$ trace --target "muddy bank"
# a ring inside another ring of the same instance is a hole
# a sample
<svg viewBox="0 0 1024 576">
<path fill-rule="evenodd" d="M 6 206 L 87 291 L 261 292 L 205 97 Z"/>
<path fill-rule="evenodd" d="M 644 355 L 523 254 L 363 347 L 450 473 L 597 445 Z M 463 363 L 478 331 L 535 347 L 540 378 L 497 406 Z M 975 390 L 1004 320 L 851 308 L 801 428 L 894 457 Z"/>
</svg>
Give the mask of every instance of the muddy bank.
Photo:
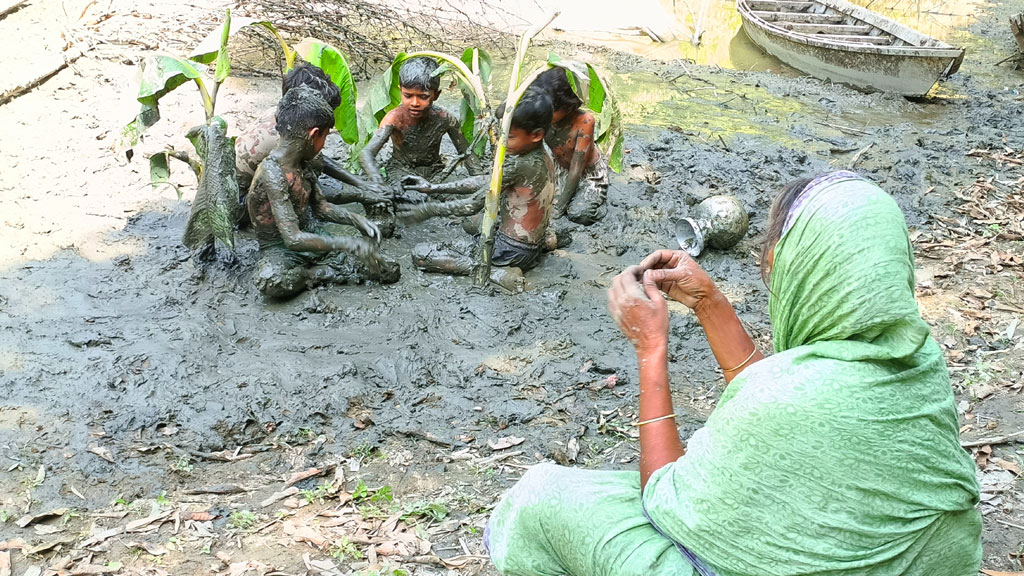
<svg viewBox="0 0 1024 576">
<path fill-rule="evenodd" d="M 1024 149 L 1019 73 L 992 71 L 989 53 L 1013 42 L 1000 26 L 1005 8 L 997 7 L 965 35 L 978 44 L 962 70 L 930 100 L 913 102 L 794 77 L 667 64 L 611 53 L 606 62 L 629 123 L 625 174 L 612 177 L 607 218 L 597 225 L 573 230 L 574 242 L 526 275 L 531 287 L 521 295 L 415 270 L 408 254 L 416 242 L 463 236 L 459 222 L 435 221 L 401 230 L 383 249 L 401 262 L 403 278 L 397 285 L 329 287 L 280 303 L 265 304 L 250 282 L 256 241 L 242 236 L 234 262 L 199 266 L 180 243 L 195 182 L 177 170 L 183 201 L 170 188 L 149 191 L 145 165 L 114 160 L 97 137 L 118 116 L 102 92 L 111 79 L 131 76 L 119 62 L 83 63 L 85 78 L 60 77 L 37 94 L 0 109 L 0 119 L 13 127 L 0 140 L 16 164 L 0 176 L 4 198 L 5 225 L 23 247 L 0 266 L 0 386 L 8 397 L 0 411 L 0 453 L 11 468 L 0 483 L 1 507 L 19 512 L 39 465 L 48 470 L 44 482 L 29 489 L 37 508 L 65 505 L 95 512 L 118 499 L 152 499 L 199 486 L 236 482 L 259 490 L 240 506 L 265 498 L 275 479 L 303 466 L 356 459 L 365 465 L 349 477 L 391 483 L 399 494 L 442 494 L 455 516 L 478 520 L 523 467 L 544 458 L 589 467 L 634 468 L 637 451 L 630 422 L 636 407 L 635 359 L 605 310 L 605 291 L 613 275 L 657 248 L 673 247 L 673 222 L 710 194 L 736 194 L 751 214 L 751 233 L 732 251 L 706 253 L 700 261 L 728 295 L 763 348 L 770 349 L 767 298 L 755 259 L 773 192 L 790 178 L 851 165 L 894 194 L 913 228 L 926 229 L 937 215 L 951 215 L 952 194 L 984 173 L 967 151 L 1004 145 Z M 671 374 L 684 437 L 705 421 L 723 385 L 697 322 L 677 307 L 671 321 Z M 275 80 L 230 81 L 224 107 L 230 123 L 250 121 L 275 102 Z M 483 459 L 499 454 L 487 441 L 510 436 L 522 438 L 517 457 L 477 468 L 452 462 L 451 454 L 468 448 Z M 33 133 L 64 130 L 41 104 L 53 99 L 76 118 L 68 141 L 50 150 L 33 143 Z M 193 121 L 184 95 L 164 105 L 165 123 L 154 137 L 173 142 Z M 1018 540 L 986 525 L 986 556 L 1000 568 Z M 86 211 L 116 222 L 78 237 L 67 214 Z M 203 455 L 223 450 L 256 456 L 226 465 Z M 29 165 L 41 172 L 39 189 L 23 185 Z M 480 537 L 467 528 L 447 539 L 467 538 L 478 551 Z M 1011 423 L 1017 403 L 1009 400 L 996 413 Z M 7 524 L 3 530 L 36 542 L 42 537 Z M 55 215 L 38 207 L 55 197 L 63 204 Z M 289 551 L 283 565 L 301 566 L 300 554 Z M 84 521 L 75 521 L 75 534 L 89 531 Z M 58 160 L 77 153 L 80 164 Z"/>
</svg>

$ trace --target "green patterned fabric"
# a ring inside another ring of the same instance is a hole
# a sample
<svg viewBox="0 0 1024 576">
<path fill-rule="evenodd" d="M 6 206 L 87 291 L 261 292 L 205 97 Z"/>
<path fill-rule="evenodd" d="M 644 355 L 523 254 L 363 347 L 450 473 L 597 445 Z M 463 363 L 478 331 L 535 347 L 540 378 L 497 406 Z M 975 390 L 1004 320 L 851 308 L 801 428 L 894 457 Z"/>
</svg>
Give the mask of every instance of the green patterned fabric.
<svg viewBox="0 0 1024 576">
<path fill-rule="evenodd" d="M 853 178 L 814 187 L 803 195 L 775 252 L 770 307 L 776 354 L 749 367 L 729 385 L 706 425 L 689 439 L 685 457 L 654 472 L 641 498 L 651 520 L 671 541 L 644 520 L 637 473 L 576 471 L 549 465 L 530 470 L 493 512 L 487 535 L 493 562 L 506 575 L 697 574 L 671 543 L 681 543 L 720 576 L 896 576 L 975 576 L 980 566 L 980 516 L 974 508 L 979 496 L 973 462 L 959 445 L 956 412 L 943 358 L 915 304 L 912 254 L 903 217 L 895 202 L 874 184 Z"/>
</svg>

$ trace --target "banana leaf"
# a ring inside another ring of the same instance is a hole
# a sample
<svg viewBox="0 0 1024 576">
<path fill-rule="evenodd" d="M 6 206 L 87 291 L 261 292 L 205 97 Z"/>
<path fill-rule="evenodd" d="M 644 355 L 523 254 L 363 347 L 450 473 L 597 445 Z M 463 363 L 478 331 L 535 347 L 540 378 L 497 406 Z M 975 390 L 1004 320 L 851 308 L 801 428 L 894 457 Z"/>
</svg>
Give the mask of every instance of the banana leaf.
<svg viewBox="0 0 1024 576">
<path fill-rule="evenodd" d="M 234 228 L 239 211 L 237 176 L 235 170 L 234 138 L 227 138 L 227 124 L 221 117 L 214 117 L 206 124 L 192 128 L 188 135 L 202 159 L 203 168 L 200 173 L 198 186 L 182 242 L 190 249 L 197 250 L 218 240 L 231 249 L 234 245 Z"/>
<path fill-rule="evenodd" d="M 188 59 L 204 64 L 209 64 L 216 61 L 218 81 L 222 81 L 230 73 L 230 67 L 227 56 L 226 43 L 226 38 L 235 36 L 239 32 L 246 27 L 253 26 L 261 27 L 269 31 L 279 43 L 286 61 L 286 70 L 290 70 L 293 66 L 296 53 L 287 43 L 273 24 L 269 21 L 245 17 L 231 17 L 229 10 L 226 20 L 226 37 L 224 28 L 220 28 L 212 32 L 195 47 Z M 223 77 L 221 71 L 223 65 Z"/>
<path fill-rule="evenodd" d="M 295 47 L 296 53 L 304 60 L 322 69 L 339 88 L 341 96 L 341 104 L 335 110 L 335 126 L 344 141 L 351 146 L 358 141 L 360 132 L 357 105 L 357 89 L 345 56 L 339 50 L 327 43 L 311 38 L 307 38 Z"/>
<path fill-rule="evenodd" d="M 137 100 L 142 104 L 141 110 L 134 120 L 124 127 L 122 134 L 124 147 L 130 148 L 136 145 L 146 129 L 153 125 L 160 119 L 159 100 L 164 96 L 189 81 L 195 81 L 200 91 L 205 107 L 211 106 L 209 94 L 206 89 L 199 71 L 183 58 L 167 55 L 157 55 L 148 58 L 142 62 L 142 76 Z"/>
</svg>

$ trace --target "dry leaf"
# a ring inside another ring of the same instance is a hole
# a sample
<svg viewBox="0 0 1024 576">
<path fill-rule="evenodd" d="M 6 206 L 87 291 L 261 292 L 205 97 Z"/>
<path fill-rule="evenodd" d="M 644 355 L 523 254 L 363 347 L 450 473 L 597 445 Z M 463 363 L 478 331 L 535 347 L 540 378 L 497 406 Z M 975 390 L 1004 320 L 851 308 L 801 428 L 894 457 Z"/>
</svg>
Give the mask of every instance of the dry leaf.
<svg viewBox="0 0 1024 576">
<path fill-rule="evenodd" d="M 100 446 L 96 444 L 91 444 L 87 448 L 88 452 L 92 453 L 111 463 L 115 462 L 111 452 L 108 448 Z"/>
<path fill-rule="evenodd" d="M 283 528 L 284 532 L 298 542 L 307 542 L 319 548 L 323 547 L 329 541 L 324 536 L 309 526 L 297 526 L 290 520 L 283 523 Z"/>
<path fill-rule="evenodd" d="M 132 541 L 127 543 L 127 547 L 133 548 L 144 549 L 149 554 L 153 556 L 161 556 L 170 552 L 167 548 L 159 544 L 155 544 L 147 542 Z"/>
<path fill-rule="evenodd" d="M 261 502 L 260 506 L 265 508 L 285 498 L 299 494 L 300 490 L 296 487 L 292 486 L 282 491 L 276 492 L 266 499 Z"/>
<path fill-rule="evenodd" d="M 1024 576 L 1024 572 L 1008 572 L 988 570 L 982 569 L 981 573 L 987 576 Z"/>
<path fill-rule="evenodd" d="M 207 512 L 194 512 L 185 517 L 185 520 L 190 520 L 204 522 L 213 520 L 216 516 Z"/>
<path fill-rule="evenodd" d="M 488 446 L 493 450 L 503 450 L 522 444 L 525 440 L 525 438 L 512 436 L 508 436 L 495 440 L 488 440 Z"/>
<path fill-rule="evenodd" d="M 311 477 L 321 474 L 324 470 L 316 468 L 309 468 L 306 470 L 294 473 L 289 477 L 285 483 L 286 487 Z"/>
<path fill-rule="evenodd" d="M 9 551 L 0 552 L 0 576 L 11 576 L 12 572 L 11 560 Z"/>
<path fill-rule="evenodd" d="M 68 509 L 66 508 L 59 508 L 35 515 L 26 515 L 17 520 L 16 525 L 22 528 L 24 528 L 33 523 L 38 521 L 47 520 L 62 516 L 67 513 Z"/>
<path fill-rule="evenodd" d="M 1022 471 L 1020 466 L 1014 462 L 1009 461 L 999 458 L 993 458 L 989 461 L 1003 469 L 1011 472 L 1018 476 L 1022 476 Z"/>
</svg>

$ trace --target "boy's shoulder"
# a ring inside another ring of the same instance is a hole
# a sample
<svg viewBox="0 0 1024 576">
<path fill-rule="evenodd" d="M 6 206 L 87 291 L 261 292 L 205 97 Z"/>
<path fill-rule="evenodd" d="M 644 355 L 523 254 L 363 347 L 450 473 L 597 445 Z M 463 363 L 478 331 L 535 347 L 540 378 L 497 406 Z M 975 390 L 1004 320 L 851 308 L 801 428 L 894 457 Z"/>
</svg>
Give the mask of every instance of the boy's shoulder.
<svg viewBox="0 0 1024 576">
<path fill-rule="evenodd" d="M 580 128 L 596 124 L 596 119 L 592 112 L 583 109 L 579 109 L 576 116 L 573 121 L 573 126 Z"/>
<path fill-rule="evenodd" d="M 534 149 L 519 155 L 510 155 L 507 157 L 506 164 L 509 175 L 513 175 L 525 178 L 532 179 L 536 177 L 548 177 L 553 168 L 552 158 L 543 143 Z"/>
</svg>

